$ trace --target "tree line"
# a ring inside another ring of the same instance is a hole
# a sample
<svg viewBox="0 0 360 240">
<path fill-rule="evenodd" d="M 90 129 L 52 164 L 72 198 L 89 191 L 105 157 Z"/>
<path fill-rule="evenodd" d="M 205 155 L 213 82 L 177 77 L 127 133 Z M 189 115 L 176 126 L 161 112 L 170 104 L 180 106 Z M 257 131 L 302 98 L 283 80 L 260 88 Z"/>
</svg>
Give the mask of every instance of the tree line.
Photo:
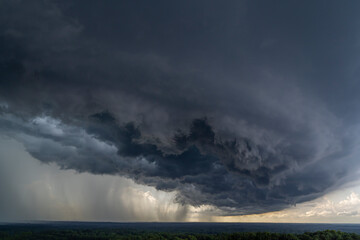
<svg viewBox="0 0 360 240">
<path fill-rule="evenodd" d="M 157 232 L 133 231 L 125 231 L 113 229 L 86 229 L 64 230 L 28 230 L 24 231 L 13 229 L 11 230 L 0 230 L 0 239 L 3 240 L 82 240 L 160 240 L 238 240 L 360 240 L 360 235 L 353 233 L 349 233 L 331 230 L 312 232 L 308 232 L 300 234 L 284 233 L 256 232 L 224 233 L 211 234 L 201 233 L 179 233 Z"/>
</svg>

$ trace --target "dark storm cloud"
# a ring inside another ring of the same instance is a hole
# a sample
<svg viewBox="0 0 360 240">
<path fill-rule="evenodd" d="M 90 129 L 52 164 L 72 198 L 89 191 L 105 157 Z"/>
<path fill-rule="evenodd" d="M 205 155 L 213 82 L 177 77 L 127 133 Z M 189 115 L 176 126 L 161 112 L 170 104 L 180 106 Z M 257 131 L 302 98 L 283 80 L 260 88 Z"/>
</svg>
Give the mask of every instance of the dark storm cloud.
<svg viewBox="0 0 360 240">
<path fill-rule="evenodd" d="M 212 204 L 222 209 L 228 214 L 241 214 L 265 212 L 282 209 L 293 204 L 313 199 L 354 179 L 359 166 L 357 162 L 358 102 L 359 36 L 357 32 L 359 3 L 353 0 L 345 3 L 313 1 L 230 1 L 223 3 L 215 1 L 179 2 L 158 1 L 153 3 L 116 1 L 75 1 L 71 2 L 43 1 L 0 1 L 0 83 L 1 131 L 23 142 L 28 152 L 43 162 L 55 162 L 62 168 L 101 174 L 119 174 L 162 190 L 178 192 L 177 201 L 193 205 Z"/>
</svg>

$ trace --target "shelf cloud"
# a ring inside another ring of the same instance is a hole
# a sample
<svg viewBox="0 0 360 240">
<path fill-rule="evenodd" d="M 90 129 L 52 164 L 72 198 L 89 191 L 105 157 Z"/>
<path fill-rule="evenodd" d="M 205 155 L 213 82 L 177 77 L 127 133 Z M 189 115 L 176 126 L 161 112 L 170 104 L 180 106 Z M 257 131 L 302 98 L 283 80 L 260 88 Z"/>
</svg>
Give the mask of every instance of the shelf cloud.
<svg viewBox="0 0 360 240">
<path fill-rule="evenodd" d="M 359 76 L 359 35 L 356 31 L 359 2 L 326 2 L 229 1 L 223 4 L 217 1 L 179 2 L 158 1 L 122 2 L 75 1 L 71 3 L 54 1 L 0 1 L 0 133 L 11 137 L 24 144 L 26 151 L 41 162 L 57 164 L 61 168 L 96 174 L 119 175 L 166 192 L 176 192 L 175 201 L 181 204 L 196 206 L 210 205 L 218 208 L 226 215 L 238 215 L 271 212 L 317 198 L 355 179 L 360 166 L 358 162 L 359 124 L 358 104 Z"/>
</svg>

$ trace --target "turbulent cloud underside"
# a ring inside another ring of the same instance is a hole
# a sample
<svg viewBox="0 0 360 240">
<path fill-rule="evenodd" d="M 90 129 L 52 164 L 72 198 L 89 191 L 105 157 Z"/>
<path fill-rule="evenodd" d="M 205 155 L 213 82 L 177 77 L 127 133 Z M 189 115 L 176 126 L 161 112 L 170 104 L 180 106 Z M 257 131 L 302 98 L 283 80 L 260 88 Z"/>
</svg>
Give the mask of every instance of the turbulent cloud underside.
<svg viewBox="0 0 360 240">
<path fill-rule="evenodd" d="M 27 151 L 35 158 L 46 163 L 54 162 L 62 168 L 97 174 L 121 175 L 132 179 L 137 183 L 154 187 L 159 190 L 177 192 L 176 202 L 195 206 L 213 205 L 228 215 L 260 213 L 283 209 L 291 205 L 314 199 L 354 179 L 359 168 L 357 161 L 358 128 L 357 99 L 356 92 L 359 60 L 354 52 L 359 51 L 358 36 L 346 26 L 359 19 L 353 6 L 344 4 L 347 14 L 336 11 L 336 2 L 325 7 L 320 3 L 300 2 L 293 3 L 232 1 L 225 3 L 208 1 L 171 3 L 165 2 L 150 3 L 79 1 L 68 3 L 52 1 L 0 1 L 0 132 L 23 143 Z M 343 63 L 337 64 L 330 59 L 343 58 Z M 324 35 L 328 31 L 336 32 L 328 39 Z M 300 13 L 308 12 L 307 17 L 296 18 Z M 347 36 L 341 39 L 335 33 Z"/>
</svg>

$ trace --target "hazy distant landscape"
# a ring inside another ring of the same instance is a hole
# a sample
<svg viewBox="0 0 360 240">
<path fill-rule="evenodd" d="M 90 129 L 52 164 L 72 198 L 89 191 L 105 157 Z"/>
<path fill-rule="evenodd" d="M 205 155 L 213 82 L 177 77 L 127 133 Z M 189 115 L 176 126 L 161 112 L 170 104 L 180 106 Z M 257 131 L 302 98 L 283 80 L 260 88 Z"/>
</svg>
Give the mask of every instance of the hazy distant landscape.
<svg viewBox="0 0 360 240">
<path fill-rule="evenodd" d="M 143 232 L 129 231 L 125 232 L 116 230 L 106 230 L 100 229 L 80 230 L 47 230 L 35 232 L 36 231 L 29 231 L 23 232 L 19 231 L 11 232 L 0 232 L 1 239 L 8 240 L 16 240 L 20 239 L 35 240 L 95 240 L 117 240 L 146 239 L 153 240 L 162 239 L 181 240 L 179 239 L 190 240 L 236 240 L 307 240 L 338 240 L 336 239 L 356 240 L 360 239 L 360 235 L 352 233 L 338 232 L 331 230 L 329 230 L 311 233 L 295 234 L 275 233 L 264 232 L 224 233 L 213 234 L 199 233 L 180 233 L 158 232 Z"/>
<path fill-rule="evenodd" d="M 64 240 L 70 239 L 97 240 L 114 239 L 186 239 L 190 240 L 203 239 L 221 239 L 226 240 L 230 239 L 251 240 L 276 240 L 280 239 L 305 240 L 316 239 L 321 240 L 360 239 L 360 224 L 276 224 L 254 223 L 104 223 L 72 222 L 43 222 L 41 223 L 5 224 L 0 225 L 0 239 L 5 240 L 18 240 L 22 239 L 35 240 L 49 239 Z"/>
</svg>

